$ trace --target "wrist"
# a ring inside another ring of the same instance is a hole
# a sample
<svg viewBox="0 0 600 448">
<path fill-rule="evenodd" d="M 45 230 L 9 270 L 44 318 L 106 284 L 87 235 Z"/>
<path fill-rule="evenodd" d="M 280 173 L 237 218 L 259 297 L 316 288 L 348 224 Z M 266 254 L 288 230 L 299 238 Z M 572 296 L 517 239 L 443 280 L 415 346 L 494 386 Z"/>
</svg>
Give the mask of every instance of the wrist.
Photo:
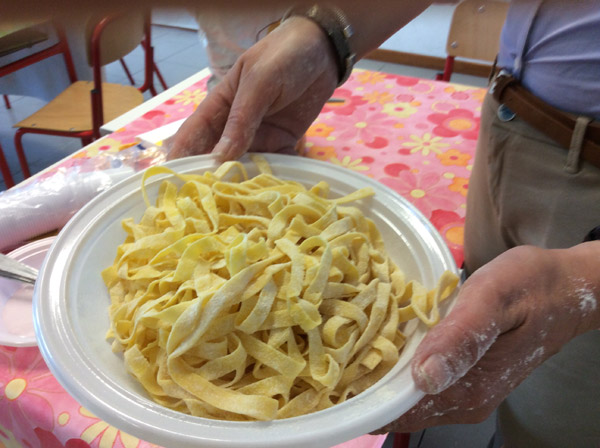
<svg viewBox="0 0 600 448">
<path fill-rule="evenodd" d="M 310 20 L 318 26 L 329 44 L 330 52 L 337 66 L 338 78 L 338 86 L 342 84 L 347 80 L 351 73 L 356 59 L 356 55 L 352 48 L 350 41 L 353 35 L 353 29 L 351 25 L 342 10 L 333 5 L 328 5 L 316 4 L 311 6 L 302 6 L 293 7 L 285 13 L 282 22 L 297 17 L 301 17 Z"/>
<path fill-rule="evenodd" d="M 317 23 L 306 17 L 298 16 L 293 16 L 283 21 L 276 31 L 283 34 L 279 39 L 286 39 L 289 45 L 293 42 L 304 56 L 296 60 L 296 69 L 299 73 L 302 71 L 311 71 L 315 69 L 325 72 L 329 75 L 334 82 L 338 82 L 338 70 L 336 61 L 336 57 L 326 35 Z"/>
</svg>

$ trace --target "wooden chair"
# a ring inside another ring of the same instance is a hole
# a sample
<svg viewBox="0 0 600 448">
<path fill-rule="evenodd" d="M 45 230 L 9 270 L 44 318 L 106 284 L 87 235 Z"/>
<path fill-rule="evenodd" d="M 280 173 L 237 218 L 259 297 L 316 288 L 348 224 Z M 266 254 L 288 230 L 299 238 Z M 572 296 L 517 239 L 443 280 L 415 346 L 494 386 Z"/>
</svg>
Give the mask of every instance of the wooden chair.
<svg viewBox="0 0 600 448">
<path fill-rule="evenodd" d="M 25 179 L 31 176 L 22 143 L 23 134 L 32 133 L 80 138 L 84 146 L 100 137 L 100 127 L 104 122 L 112 120 L 142 103 L 144 98 L 142 93 L 149 90 L 155 96 L 154 75 L 156 68 L 151 40 L 150 14 L 138 14 L 118 15 L 89 21 L 87 37 L 88 43 L 88 61 L 92 68 L 93 81 L 76 81 L 38 111 L 13 126 L 17 129 L 14 139 L 15 147 Z M 140 87 L 102 82 L 102 67 L 127 55 L 141 44 L 144 51 L 144 82 Z"/>
<path fill-rule="evenodd" d="M 31 48 L 37 44 L 47 41 L 49 38 L 48 34 L 42 30 L 37 28 L 37 23 L 32 25 L 25 24 L 22 28 L 17 26 L 15 30 L 7 33 L 0 38 L 0 58 L 27 48 Z M 8 94 L 3 94 L 5 105 L 7 109 L 11 109 L 11 105 Z M 27 57 L 21 59 L 27 59 Z M 7 74 L 7 72 L 2 74 Z"/>
<path fill-rule="evenodd" d="M 453 72 L 455 59 L 462 58 L 484 61 L 492 63 L 492 70 L 495 70 L 495 62 L 498 51 L 501 32 L 506 16 L 509 4 L 505 1 L 493 0 L 465 0 L 457 5 L 453 15 L 447 40 L 446 49 L 447 55 L 444 72 L 436 76 L 437 80 L 449 81 Z"/>
</svg>

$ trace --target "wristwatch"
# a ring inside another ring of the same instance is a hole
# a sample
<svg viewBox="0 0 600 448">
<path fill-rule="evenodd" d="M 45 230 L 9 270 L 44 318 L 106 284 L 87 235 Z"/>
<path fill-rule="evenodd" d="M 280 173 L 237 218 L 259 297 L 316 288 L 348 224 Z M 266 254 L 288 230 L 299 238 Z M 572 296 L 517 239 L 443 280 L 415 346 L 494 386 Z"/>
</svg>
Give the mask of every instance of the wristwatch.
<svg viewBox="0 0 600 448">
<path fill-rule="evenodd" d="M 600 240 L 600 226 L 597 226 L 589 232 L 586 236 L 583 241 L 585 242 L 590 241 Z"/>
<path fill-rule="evenodd" d="M 338 86 L 342 85 L 349 77 L 356 61 L 356 55 L 352 50 L 350 43 L 350 39 L 353 35 L 353 30 L 351 25 L 342 11 L 337 6 L 322 4 L 317 4 L 310 6 L 295 6 L 288 10 L 284 15 L 281 22 L 293 16 L 300 16 L 308 18 L 316 23 L 326 34 L 335 54 L 338 68 Z"/>
</svg>

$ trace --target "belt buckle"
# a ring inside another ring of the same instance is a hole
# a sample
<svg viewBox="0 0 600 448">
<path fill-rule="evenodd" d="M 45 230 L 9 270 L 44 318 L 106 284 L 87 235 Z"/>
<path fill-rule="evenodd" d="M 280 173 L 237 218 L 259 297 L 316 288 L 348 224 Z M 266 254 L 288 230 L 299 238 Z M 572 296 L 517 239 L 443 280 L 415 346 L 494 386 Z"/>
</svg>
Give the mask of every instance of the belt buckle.
<svg viewBox="0 0 600 448">
<path fill-rule="evenodd" d="M 497 116 L 500 121 L 504 122 L 508 122 L 514 119 L 516 115 L 512 110 L 505 105 L 506 104 L 501 103 L 497 110 Z M 504 69 L 501 69 L 496 76 L 493 81 L 489 89 L 489 94 L 494 95 L 495 90 L 503 78 L 511 76 L 509 72 Z"/>
<path fill-rule="evenodd" d="M 489 88 L 489 93 L 493 95 L 494 92 L 499 82 L 503 77 L 510 76 L 510 73 L 505 69 L 501 69 L 498 73 L 494 78 Z"/>
</svg>

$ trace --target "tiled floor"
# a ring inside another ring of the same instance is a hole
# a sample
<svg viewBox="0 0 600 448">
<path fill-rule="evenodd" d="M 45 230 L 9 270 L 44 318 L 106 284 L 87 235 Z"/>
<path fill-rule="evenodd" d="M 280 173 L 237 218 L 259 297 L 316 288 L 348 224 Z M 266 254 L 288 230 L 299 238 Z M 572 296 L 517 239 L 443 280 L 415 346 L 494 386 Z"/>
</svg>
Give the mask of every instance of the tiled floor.
<svg viewBox="0 0 600 448">
<path fill-rule="evenodd" d="M 195 31 L 157 26 L 153 26 L 153 37 L 156 62 L 168 86 L 172 86 L 208 65 L 207 57 L 197 33 Z M 494 422 L 492 417 L 482 424 L 476 425 L 457 425 L 440 427 L 415 434 L 411 438 L 410 448 L 417 448 L 485 447 L 493 432 Z M 8 160 L 14 179 L 19 183 L 23 178 L 15 153 L 13 141 L 14 130 L 12 125 L 40 108 L 45 102 L 34 98 L 11 96 L 12 110 L 0 105 L 0 143 Z M 29 134 L 23 140 L 31 171 L 35 173 L 63 158 L 81 147 L 80 141 L 76 139 Z M 403 66 L 370 60 L 363 60 L 358 63 L 358 67 L 379 71 L 433 79 L 435 75 L 434 71 L 415 67 Z M 139 48 L 125 58 L 136 80 L 142 78 L 141 49 Z M 127 83 L 127 79 L 119 63 L 113 63 L 107 67 L 107 78 L 108 82 Z M 483 86 L 487 83 L 485 79 L 455 74 L 452 82 Z M 392 448 L 392 441 L 389 436 L 385 448 Z M 0 181 L 0 191 L 5 190 L 4 181 Z"/>
</svg>

